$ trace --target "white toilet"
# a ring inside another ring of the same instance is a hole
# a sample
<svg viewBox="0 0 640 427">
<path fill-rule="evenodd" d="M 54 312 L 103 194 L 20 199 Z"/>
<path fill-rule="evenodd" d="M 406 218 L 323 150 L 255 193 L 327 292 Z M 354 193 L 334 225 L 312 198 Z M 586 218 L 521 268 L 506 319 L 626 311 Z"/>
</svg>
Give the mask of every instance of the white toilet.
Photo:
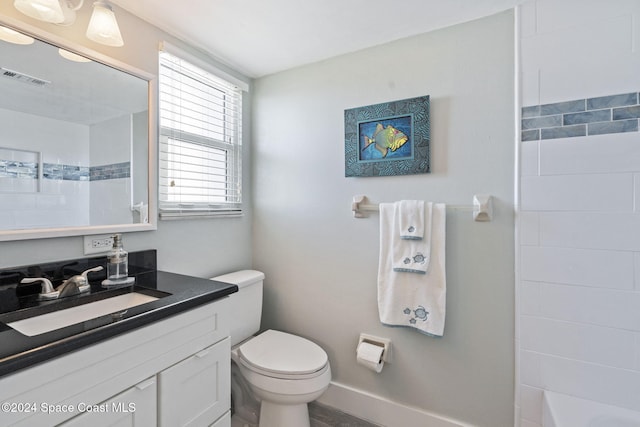
<svg viewBox="0 0 640 427">
<path fill-rule="evenodd" d="M 260 401 L 259 427 L 309 427 L 309 420 L 307 404 L 321 396 L 327 388 L 331 379 L 331 372 L 327 354 L 320 346 L 302 337 L 274 330 L 267 330 L 256 336 L 252 335 L 259 331 L 261 317 L 264 273 L 252 270 L 243 270 L 216 277 L 211 279 L 238 285 L 239 291 L 231 295 L 230 324 L 232 353 L 232 398 L 235 414 L 242 414 L 246 419 L 252 416 L 251 402 Z"/>
</svg>

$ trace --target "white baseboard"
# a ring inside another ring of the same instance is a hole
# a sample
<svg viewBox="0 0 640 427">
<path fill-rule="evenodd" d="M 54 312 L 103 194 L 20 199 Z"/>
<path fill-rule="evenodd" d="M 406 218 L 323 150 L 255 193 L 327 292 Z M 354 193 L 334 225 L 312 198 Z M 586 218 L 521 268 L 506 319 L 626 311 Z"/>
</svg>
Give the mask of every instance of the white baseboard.
<svg viewBox="0 0 640 427">
<path fill-rule="evenodd" d="M 327 391 L 318 399 L 319 403 L 335 408 L 343 412 L 381 426 L 392 427 L 419 426 L 424 427 L 473 427 L 472 425 L 397 403 L 379 396 L 332 381 Z"/>
</svg>

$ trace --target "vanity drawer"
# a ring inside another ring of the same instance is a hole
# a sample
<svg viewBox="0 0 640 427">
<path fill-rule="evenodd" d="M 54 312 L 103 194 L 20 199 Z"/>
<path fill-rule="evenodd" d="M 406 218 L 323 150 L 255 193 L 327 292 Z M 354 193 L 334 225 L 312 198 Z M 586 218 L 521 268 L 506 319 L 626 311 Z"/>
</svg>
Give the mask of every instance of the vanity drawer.
<svg viewBox="0 0 640 427">
<path fill-rule="evenodd" d="M 83 427 L 87 426 L 98 427 L 121 426 L 142 427 L 156 425 L 156 378 L 152 377 L 100 404 L 77 408 L 86 412 L 60 425 L 60 427 Z"/>
<path fill-rule="evenodd" d="M 231 427 L 231 411 L 229 410 L 226 414 L 217 421 L 209 426 L 212 427 Z"/>
<path fill-rule="evenodd" d="M 162 427 L 191 426 L 208 426 L 213 423 L 230 409 L 230 341 L 228 337 L 222 341 L 203 350 L 167 369 L 158 374 L 158 425 Z"/>
</svg>

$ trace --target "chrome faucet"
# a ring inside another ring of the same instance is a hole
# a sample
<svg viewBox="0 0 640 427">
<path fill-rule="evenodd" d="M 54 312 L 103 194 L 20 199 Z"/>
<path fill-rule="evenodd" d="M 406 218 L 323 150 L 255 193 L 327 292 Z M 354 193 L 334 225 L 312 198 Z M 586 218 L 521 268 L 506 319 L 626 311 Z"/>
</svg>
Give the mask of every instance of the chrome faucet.
<svg viewBox="0 0 640 427">
<path fill-rule="evenodd" d="M 46 278 L 24 278 L 19 282 L 25 284 L 38 282 L 42 282 L 42 287 L 41 291 L 38 296 L 38 299 L 43 300 L 48 300 L 55 299 L 59 297 L 60 292 L 54 289 L 52 284 L 50 280 Z"/>
<path fill-rule="evenodd" d="M 90 289 L 90 285 L 87 277 L 89 273 L 103 270 L 103 266 L 99 266 L 86 270 L 79 275 L 75 275 L 65 281 L 60 285 L 54 289 L 50 280 L 46 278 L 23 278 L 20 283 L 34 283 L 39 281 L 42 282 L 42 288 L 41 292 L 38 296 L 38 299 L 43 300 L 50 300 L 70 296 L 89 291 Z"/>
<path fill-rule="evenodd" d="M 59 293 L 59 297 L 64 297 L 86 292 L 90 290 L 90 285 L 87 277 L 89 273 L 94 272 L 100 271 L 104 269 L 102 266 L 99 266 L 86 270 L 79 275 L 75 275 L 70 278 L 66 280 L 60 285 L 56 289 Z"/>
</svg>

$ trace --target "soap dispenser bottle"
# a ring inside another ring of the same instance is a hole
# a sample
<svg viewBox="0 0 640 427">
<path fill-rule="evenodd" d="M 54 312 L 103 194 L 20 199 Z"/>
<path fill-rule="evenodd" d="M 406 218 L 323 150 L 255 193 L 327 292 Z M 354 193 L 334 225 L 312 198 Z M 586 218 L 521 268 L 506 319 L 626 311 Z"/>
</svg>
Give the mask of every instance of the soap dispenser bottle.
<svg viewBox="0 0 640 427">
<path fill-rule="evenodd" d="M 124 249 L 122 243 L 122 234 L 115 234 L 113 237 L 113 246 L 107 256 L 108 260 L 107 265 L 107 280 L 114 282 L 120 282 L 128 279 L 128 253 Z"/>
</svg>

